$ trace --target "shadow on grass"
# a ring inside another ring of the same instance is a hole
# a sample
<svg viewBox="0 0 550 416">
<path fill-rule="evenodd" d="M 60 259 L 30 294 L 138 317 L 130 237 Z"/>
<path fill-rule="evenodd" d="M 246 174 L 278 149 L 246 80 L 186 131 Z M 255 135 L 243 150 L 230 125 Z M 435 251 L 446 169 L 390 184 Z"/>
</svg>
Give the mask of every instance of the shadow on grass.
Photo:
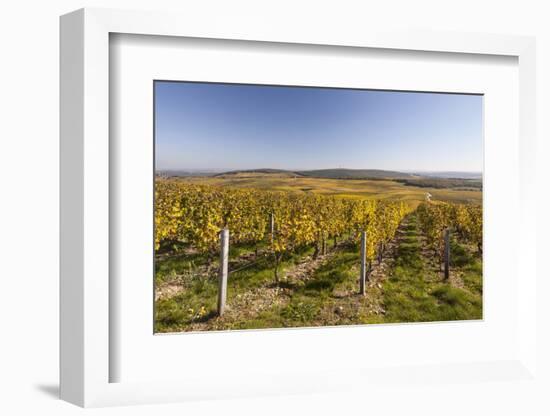
<svg viewBox="0 0 550 416">
<path fill-rule="evenodd" d="M 330 262 L 323 265 L 316 270 L 312 279 L 307 282 L 302 289 L 297 291 L 305 295 L 312 297 L 318 296 L 320 292 L 323 292 L 332 294 L 336 286 L 340 284 L 349 278 L 349 271 L 352 266 L 359 261 L 356 252 L 345 252 L 334 257 Z"/>
</svg>

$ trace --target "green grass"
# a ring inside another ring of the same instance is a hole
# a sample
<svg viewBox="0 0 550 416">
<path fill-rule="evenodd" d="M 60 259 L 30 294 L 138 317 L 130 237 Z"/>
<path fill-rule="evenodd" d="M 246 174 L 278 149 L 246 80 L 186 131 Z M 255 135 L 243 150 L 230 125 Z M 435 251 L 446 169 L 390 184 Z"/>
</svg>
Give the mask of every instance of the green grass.
<svg viewBox="0 0 550 416">
<path fill-rule="evenodd" d="M 410 219 L 403 241 L 399 246 L 395 265 L 390 277 L 384 286 L 384 302 L 386 309 L 384 320 L 388 322 L 421 322 L 478 319 L 482 318 L 481 285 L 481 275 L 478 263 L 464 250 L 457 244 L 453 244 L 451 257 L 456 262 L 450 266 L 458 270 L 467 270 L 465 285 L 467 289 L 479 287 L 479 290 L 468 290 L 452 287 L 447 283 L 443 283 L 440 275 L 426 266 L 421 254 L 421 247 L 418 238 L 418 224 L 414 214 Z"/>
<path fill-rule="evenodd" d="M 188 278 L 191 279 L 198 267 L 210 265 L 211 272 L 215 273 L 219 263 L 218 257 L 214 254 L 209 258 L 207 254 L 203 253 L 190 253 L 185 251 L 189 249 L 187 244 L 180 242 L 173 242 L 161 248 L 161 255 L 156 257 L 155 266 L 155 279 L 158 284 L 176 279 Z M 229 256 L 230 260 L 235 259 L 242 255 L 254 253 L 257 248 L 260 252 L 266 248 L 266 243 L 261 243 L 257 244 L 234 244 L 230 246 Z"/>
<path fill-rule="evenodd" d="M 218 286 L 217 277 L 214 272 L 209 275 L 200 277 L 190 274 L 185 283 L 185 289 L 173 297 L 168 299 L 158 300 L 155 305 L 156 316 L 155 321 L 155 332 L 183 331 L 189 325 L 194 322 L 200 322 L 215 316 L 217 305 L 217 296 Z M 253 266 L 231 273 L 228 280 L 227 295 L 228 302 L 236 296 L 254 288 L 274 284 L 273 261 L 270 256 L 262 256 Z M 157 270 L 161 271 L 164 276 L 180 276 L 176 274 L 182 270 L 186 271 L 189 263 L 182 255 L 175 258 L 157 259 Z M 280 264 L 280 273 L 283 274 L 285 269 L 295 264 L 303 257 L 312 253 L 313 248 L 304 248 L 286 256 Z M 249 252 L 250 247 L 242 246 L 232 253 L 236 255 Z M 256 262 L 253 260 L 246 265 Z"/>
<path fill-rule="evenodd" d="M 352 270 L 354 265 L 358 263 L 356 248 L 352 246 L 347 246 L 342 251 L 337 253 L 330 261 L 317 269 L 310 280 L 295 288 L 288 304 L 281 312 L 284 327 L 313 326 L 327 324 L 341 324 L 349 322 L 342 310 L 337 323 L 330 319 L 331 312 L 343 302 L 336 295 L 337 290 L 352 287 L 356 293 L 358 277 Z"/>
<path fill-rule="evenodd" d="M 155 279 L 157 283 L 173 280 L 183 276 L 192 276 L 197 266 L 204 265 L 208 262 L 206 255 L 202 254 L 196 254 L 188 255 L 181 253 L 171 255 L 167 256 L 161 260 L 157 259 L 155 262 Z"/>
<path fill-rule="evenodd" d="M 335 253 L 330 262 L 316 270 L 312 277 L 306 281 L 300 280 L 282 281 L 280 286 L 287 290 L 287 298 L 285 303 L 260 312 L 255 318 L 251 319 L 238 320 L 230 324 L 230 329 L 248 329 L 294 327 L 332 325 L 346 323 L 350 323 L 357 314 L 356 310 L 352 316 L 345 317 L 343 312 L 337 321 L 339 322 L 327 320 L 327 314 L 331 315 L 339 300 L 333 293 L 344 285 L 352 285 L 355 291 L 357 284 L 357 276 L 352 271 L 353 266 L 357 264 L 356 247 L 347 246 Z"/>
</svg>

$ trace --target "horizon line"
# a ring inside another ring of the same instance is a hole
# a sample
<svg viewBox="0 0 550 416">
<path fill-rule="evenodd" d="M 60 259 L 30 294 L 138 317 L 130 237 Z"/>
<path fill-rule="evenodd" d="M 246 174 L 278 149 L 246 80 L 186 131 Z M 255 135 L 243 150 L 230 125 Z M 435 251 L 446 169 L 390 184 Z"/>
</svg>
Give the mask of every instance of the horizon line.
<svg viewBox="0 0 550 416">
<path fill-rule="evenodd" d="M 283 168 L 260 167 L 254 168 L 188 168 L 184 167 L 174 168 L 159 168 L 155 167 L 155 171 L 222 171 L 227 172 L 246 171 L 272 170 L 294 172 L 300 171 L 304 172 L 320 170 L 353 170 L 357 171 L 362 170 L 372 170 L 394 172 L 447 172 L 478 173 L 482 173 L 482 170 L 452 169 L 394 169 L 372 168 L 347 168 L 343 167 L 323 168 L 304 169 L 298 168 L 299 169 Z"/>
</svg>

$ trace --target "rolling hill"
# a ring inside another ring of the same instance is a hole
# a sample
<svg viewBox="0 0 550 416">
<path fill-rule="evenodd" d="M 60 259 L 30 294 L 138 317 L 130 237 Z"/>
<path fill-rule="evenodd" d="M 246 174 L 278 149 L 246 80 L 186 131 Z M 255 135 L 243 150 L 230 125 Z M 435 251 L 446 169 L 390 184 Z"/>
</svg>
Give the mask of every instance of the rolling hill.
<svg viewBox="0 0 550 416">
<path fill-rule="evenodd" d="M 295 177 L 305 177 L 331 179 L 404 179 L 417 177 L 416 175 L 394 171 L 373 169 L 345 169 L 341 168 L 335 169 L 304 170 L 294 171 L 278 169 L 262 168 L 263 169 L 240 170 L 224 172 L 216 174 L 215 177 L 255 176 L 259 174 Z"/>
<path fill-rule="evenodd" d="M 397 179 L 410 178 L 415 177 L 415 175 L 396 171 L 373 169 L 349 169 L 339 168 L 337 169 L 326 169 L 314 170 L 298 171 L 298 173 L 304 176 L 321 178 L 336 179 Z"/>
</svg>

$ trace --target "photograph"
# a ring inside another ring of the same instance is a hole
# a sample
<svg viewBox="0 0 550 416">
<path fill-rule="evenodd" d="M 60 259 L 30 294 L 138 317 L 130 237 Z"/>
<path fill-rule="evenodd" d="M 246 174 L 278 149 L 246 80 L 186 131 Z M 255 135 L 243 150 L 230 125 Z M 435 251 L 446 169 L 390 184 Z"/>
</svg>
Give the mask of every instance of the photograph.
<svg viewBox="0 0 550 416">
<path fill-rule="evenodd" d="M 289 85 L 268 85 L 154 80 L 154 110 L 154 333 L 167 333 L 479 320 L 483 319 L 483 95 L 447 92 L 381 90 Z"/>
</svg>

